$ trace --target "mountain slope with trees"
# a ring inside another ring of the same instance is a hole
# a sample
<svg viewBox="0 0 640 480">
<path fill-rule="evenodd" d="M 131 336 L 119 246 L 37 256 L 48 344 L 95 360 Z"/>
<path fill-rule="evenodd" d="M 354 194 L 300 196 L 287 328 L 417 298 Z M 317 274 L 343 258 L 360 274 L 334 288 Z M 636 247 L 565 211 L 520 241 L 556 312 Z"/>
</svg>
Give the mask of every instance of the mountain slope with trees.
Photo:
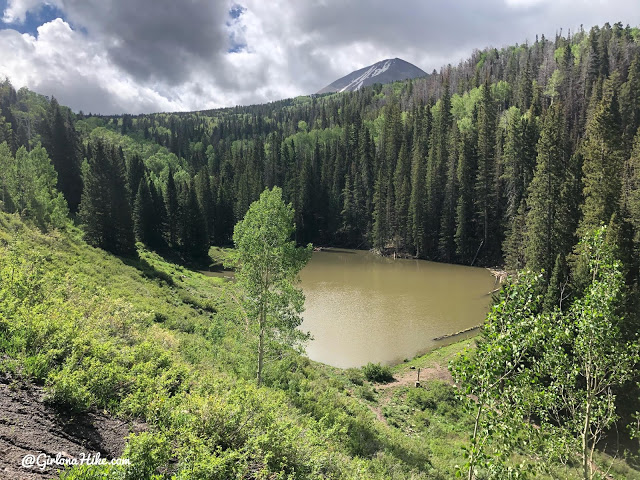
<svg viewBox="0 0 640 480">
<path fill-rule="evenodd" d="M 130 447 L 155 452 L 150 472 L 169 467 L 172 461 L 205 477 L 209 463 L 217 466 L 216 476 L 245 475 L 253 469 L 301 478 L 317 476 L 387 478 L 399 463 L 398 478 L 431 476 L 431 466 L 421 444 L 381 428 L 351 396 L 360 379 L 328 392 L 333 380 L 322 376 L 304 360 L 285 347 L 273 371 L 260 377 L 268 391 L 249 385 L 252 346 L 242 333 L 241 309 L 221 309 L 223 291 L 207 297 L 203 278 L 179 273 L 162 258 L 189 265 L 207 264 L 210 245 L 231 245 L 235 228 L 264 190 L 276 187 L 295 223 L 294 242 L 372 249 L 461 264 L 505 266 L 510 271 L 529 269 L 537 274 L 533 291 L 517 287 L 529 310 L 508 316 L 519 305 L 506 302 L 504 316 L 493 309 L 479 342 L 480 360 L 491 328 L 515 320 L 519 327 L 548 328 L 563 356 L 555 356 L 535 344 L 525 352 L 527 362 L 545 358 L 550 367 L 541 383 L 551 399 L 564 385 L 579 397 L 585 392 L 573 366 L 587 350 L 584 328 L 608 329 L 595 312 L 603 304 L 615 325 L 613 343 L 637 345 L 639 328 L 640 222 L 640 29 L 616 23 L 525 44 L 474 52 L 468 60 L 420 79 L 362 88 L 355 92 L 294 98 L 268 104 L 197 112 L 110 116 L 75 114 L 54 100 L 23 89 L 16 91 L 7 80 L 0 84 L 0 192 L 3 289 L 0 336 L 11 367 L 51 387 L 54 402 L 81 411 L 94 406 L 151 420 L 158 430 Z M 601 403 L 597 436 L 582 430 L 583 479 L 595 475 L 587 461 L 611 418 L 633 419 L 638 403 L 637 358 L 630 355 L 624 372 Z M 109 318 L 93 314 L 104 306 L 68 302 L 96 289 L 93 277 L 102 277 L 88 261 L 79 262 L 84 270 L 69 270 L 76 257 L 96 259 L 108 279 Z M 204 355 L 222 354 L 221 378 L 212 369 L 193 397 L 190 389 Z M 594 275 L 591 236 L 600 230 L 598 248 L 614 266 L 607 280 Z M 528 415 L 558 415 L 554 423 L 578 431 L 567 410 L 556 412 L 530 398 Z M 95 332 L 73 344 L 75 322 L 123 332 L 109 339 Z M 136 297 L 141 317 L 116 302 L 138 290 L 150 292 L 153 309 Z M 134 268 L 151 283 L 129 283 L 134 292 L 123 292 L 113 286 Z M 233 425 L 210 424 L 203 412 L 211 408 L 240 422 Z M 232 412 L 242 399 L 257 407 L 259 415 Z M 503 383 L 491 383 L 487 404 L 499 400 Z M 523 367 L 510 387 L 520 387 L 532 370 Z M 170 361 L 179 340 L 187 343 L 177 364 Z M 257 434 L 268 424 L 268 432 L 284 432 L 277 440 Z M 161 398 L 152 396 L 154 378 L 162 379 Z M 162 350 L 152 359 L 144 356 L 151 343 Z M 152 325 L 167 323 L 180 340 Z M 169 446 L 167 438 L 177 433 L 185 443 Z M 288 418 L 277 416 L 292 404 L 298 409 Z M 615 302 L 605 299 L 609 284 L 615 286 Z M 57 280 L 36 265 L 45 265 L 60 274 Z M 551 319 L 568 324 L 568 332 L 558 331 Z M 90 379 L 85 372 L 105 373 L 108 378 Z M 454 467 L 447 466 L 437 473 L 449 477 Z M 129 376 L 133 367 L 142 369 L 138 379 Z M 363 401 L 376 396 L 360 388 Z M 564 384 L 557 379 L 568 371 L 572 376 Z M 510 469 L 516 458 L 501 458 Z M 174 288 L 183 278 L 189 288 Z M 334 451 L 349 452 L 334 461 Z M 527 453 L 514 447 L 512 457 Z M 277 399 L 261 407 L 264 397 Z M 31 248 L 43 254 L 33 260 Z"/>
</svg>

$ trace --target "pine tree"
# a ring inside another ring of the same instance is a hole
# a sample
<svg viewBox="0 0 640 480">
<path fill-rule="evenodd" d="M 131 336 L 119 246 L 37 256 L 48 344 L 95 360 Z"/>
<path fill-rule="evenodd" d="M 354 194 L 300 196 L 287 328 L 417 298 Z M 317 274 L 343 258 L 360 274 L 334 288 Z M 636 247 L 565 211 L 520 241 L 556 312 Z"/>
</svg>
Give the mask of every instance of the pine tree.
<svg viewBox="0 0 640 480">
<path fill-rule="evenodd" d="M 167 222 L 167 216 L 165 204 L 161 191 L 155 186 L 154 182 L 150 180 L 149 183 L 149 189 L 153 207 L 153 235 L 149 246 L 153 248 L 160 248 L 166 246 L 165 238 Z"/>
<path fill-rule="evenodd" d="M 386 206 L 387 202 L 386 197 L 386 183 L 383 178 L 382 171 L 379 170 L 374 186 L 374 193 L 373 202 L 374 206 L 373 219 L 373 230 L 372 235 L 374 249 L 383 249 L 385 248 L 388 235 L 388 228 L 386 211 Z"/>
<path fill-rule="evenodd" d="M 214 216 L 215 204 L 211 185 L 211 181 L 208 168 L 204 166 L 194 179 L 196 192 L 199 204 L 205 220 L 204 228 L 206 228 L 208 238 L 211 243 L 215 239 L 214 225 Z"/>
<path fill-rule="evenodd" d="M 444 192 L 447 158 L 447 147 L 452 119 L 451 110 L 451 100 L 448 75 L 444 77 L 443 84 L 443 94 L 435 109 L 432 128 L 426 178 L 426 239 L 425 252 L 429 258 L 437 258 L 437 249 L 440 236 L 440 214 L 444 197 Z"/>
<path fill-rule="evenodd" d="M 403 142 L 398 157 L 394 175 L 395 207 L 395 230 L 393 234 L 396 246 L 396 250 L 402 249 L 404 250 L 409 242 L 409 237 L 407 231 L 407 223 L 411 189 L 411 182 L 410 178 L 411 170 L 411 164 L 407 148 L 406 142 Z"/>
<path fill-rule="evenodd" d="M 494 210 L 496 201 L 494 191 L 495 146 L 496 138 L 496 114 L 494 101 L 492 97 L 490 85 L 487 78 L 482 88 L 482 95 L 478 107 L 478 118 L 477 123 L 478 137 L 477 152 L 478 166 L 475 189 L 476 193 L 476 205 L 482 245 L 482 249 L 485 253 L 485 257 L 489 258 L 496 249 L 495 240 L 497 228 Z"/>
<path fill-rule="evenodd" d="M 181 248 L 185 256 L 197 259 L 205 258 L 207 256 L 210 244 L 209 243 L 205 226 L 205 219 L 197 199 L 195 188 L 190 185 L 185 185 L 183 192 L 184 203 L 181 209 Z"/>
<path fill-rule="evenodd" d="M 127 181 L 128 187 L 132 195 L 132 201 L 134 201 L 141 181 L 144 177 L 145 173 L 145 167 L 143 162 L 139 155 L 133 153 L 127 160 Z"/>
<path fill-rule="evenodd" d="M 125 255 L 135 254 L 135 238 L 133 228 L 131 193 L 127 184 L 125 159 L 122 150 L 113 148 L 111 152 L 109 187 L 111 194 L 111 213 L 113 220 L 113 248 L 107 248 L 108 250 Z"/>
<path fill-rule="evenodd" d="M 526 264 L 525 251 L 526 227 L 526 201 L 523 197 L 516 214 L 510 218 L 507 228 L 505 239 L 503 243 L 503 253 L 506 267 L 511 270 L 518 271 L 524 269 Z"/>
<path fill-rule="evenodd" d="M 456 220 L 456 214 L 458 195 L 458 180 L 457 175 L 458 167 L 460 140 L 459 130 L 455 121 L 450 131 L 448 151 L 446 183 L 444 189 L 443 208 L 441 214 L 441 221 L 439 247 L 439 260 L 450 263 L 454 261 L 456 247 L 455 242 Z"/>
<path fill-rule="evenodd" d="M 608 224 L 613 214 L 619 211 L 622 183 L 622 178 L 620 174 L 623 164 L 623 154 L 617 91 L 619 84 L 617 72 L 604 83 L 602 98 L 587 125 L 584 144 L 582 145 L 584 186 L 583 192 L 584 198 L 582 209 L 583 218 L 578 233 L 583 236 L 593 229 L 603 224 Z"/>
<path fill-rule="evenodd" d="M 569 281 L 569 268 L 564 254 L 557 254 L 547 290 L 544 297 L 543 308 L 545 311 L 550 312 L 556 307 L 562 310 L 563 304 L 567 304 L 566 300 L 568 299 L 569 295 L 570 282 Z"/>
<path fill-rule="evenodd" d="M 139 241 L 147 245 L 154 242 L 154 207 L 147 180 L 143 178 L 140 182 L 134 202 L 133 215 L 135 238 Z"/>
<path fill-rule="evenodd" d="M 538 157 L 536 170 L 527 199 L 527 209 L 525 251 L 527 267 L 534 271 L 544 270 L 548 280 L 556 257 L 560 253 L 566 253 L 570 246 L 567 236 L 571 224 L 568 220 L 563 200 L 567 182 L 567 156 L 561 103 L 556 103 L 550 107 L 544 116 L 541 135 L 538 145 Z"/>
<path fill-rule="evenodd" d="M 640 53 L 636 53 L 630 67 L 628 72 L 627 81 L 622 85 L 620 103 L 623 125 L 624 125 L 623 138 L 626 154 L 629 154 L 633 145 L 633 140 L 636 133 L 640 127 Z"/>
<path fill-rule="evenodd" d="M 415 119 L 411 174 L 411 192 L 408 217 L 409 227 L 412 238 L 412 244 L 415 249 L 415 255 L 420 258 L 424 253 L 426 238 L 425 240 L 426 204 L 426 174 L 428 143 L 427 120 L 420 116 Z M 425 112 L 430 113 L 429 106 Z"/>
<path fill-rule="evenodd" d="M 179 208 L 177 191 L 172 170 L 170 168 L 169 170 L 167 182 L 166 197 L 167 222 L 167 226 L 169 237 L 169 242 L 173 248 L 178 246 L 178 210 Z"/>
<path fill-rule="evenodd" d="M 478 248 L 478 240 L 475 234 L 476 229 L 474 224 L 475 186 L 475 174 L 477 166 L 476 147 L 477 141 L 474 133 L 467 133 L 462 135 L 462 144 L 460 150 L 460 156 L 458 164 L 457 177 L 459 188 L 459 194 L 456 209 L 456 231 L 455 235 L 456 251 L 457 258 L 463 263 L 470 264 L 474 261 L 474 256 Z"/>
<path fill-rule="evenodd" d="M 56 100 L 52 97 L 47 115 L 43 138 L 43 144 L 47 151 L 58 175 L 57 189 L 62 192 L 72 213 L 77 212 L 82 192 L 82 182 L 76 133 L 69 117 L 64 113 Z"/>
<path fill-rule="evenodd" d="M 129 197 L 129 193 L 126 183 L 124 161 L 119 152 L 109 148 L 99 141 L 90 145 L 90 154 L 85 175 L 82 199 L 79 213 L 84 225 L 86 241 L 91 245 L 105 249 L 113 253 L 127 255 L 135 252 L 132 216 Z"/>
</svg>

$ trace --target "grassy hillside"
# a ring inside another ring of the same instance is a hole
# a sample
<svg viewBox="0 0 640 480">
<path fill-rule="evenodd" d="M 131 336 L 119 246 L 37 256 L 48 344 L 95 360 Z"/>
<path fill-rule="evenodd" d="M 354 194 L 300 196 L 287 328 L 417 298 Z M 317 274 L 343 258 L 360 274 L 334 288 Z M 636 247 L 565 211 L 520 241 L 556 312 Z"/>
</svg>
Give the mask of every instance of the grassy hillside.
<svg viewBox="0 0 640 480">
<path fill-rule="evenodd" d="M 130 439 L 125 454 L 133 458 L 133 471 L 111 472 L 108 477 L 147 478 L 153 471 L 184 478 L 405 478 L 411 471 L 419 478 L 433 470 L 420 443 L 381 426 L 367 407 L 345 393 L 346 379 L 332 376 L 293 352 L 283 352 L 281 359 L 272 361 L 266 377 L 269 387 L 257 389 L 253 384 L 253 357 L 250 342 L 245 341 L 243 315 L 234 302 L 233 286 L 169 263 L 141 249 L 137 260 L 118 259 L 83 243 L 77 230 L 44 234 L 26 226 L 13 216 L 0 214 L 2 286 L 0 292 L 0 340 L 3 353 L 1 370 L 46 386 L 48 399 L 62 411 L 83 412 L 96 407 L 118 416 L 144 419 L 149 425 L 148 431 Z M 65 478 L 76 478 L 73 472 Z"/>
<path fill-rule="evenodd" d="M 395 380 L 385 385 L 371 383 L 361 369 L 339 370 L 314 363 L 292 351 L 282 351 L 270 360 L 262 389 L 254 386 L 254 350 L 241 309 L 237 305 L 233 285 L 171 263 L 139 246 L 139 259 L 121 259 L 84 244 L 77 229 L 45 234 L 22 223 L 17 217 L 0 213 L 0 346 L 3 352 L 0 369 L 3 375 L 44 386 L 47 400 L 63 416 L 80 416 L 99 409 L 112 416 L 146 423 L 146 431 L 130 436 L 123 456 L 131 459 L 133 466 L 79 468 L 60 473 L 65 479 L 120 478 L 302 479 L 307 478 L 384 479 L 452 479 L 463 458 L 461 447 L 467 441 L 472 419 L 455 393 L 447 368 L 448 361 L 473 340 L 457 343 L 392 369 Z M 637 472 L 618 460 L 615 466 L 616 478 L 640 478 Z M 423 367 L 423 388 L 413 388 L 415 372 L 411 367 Z M 556 478 L 573 478 L 573 466 L 558 468 Z"/>
</svg>

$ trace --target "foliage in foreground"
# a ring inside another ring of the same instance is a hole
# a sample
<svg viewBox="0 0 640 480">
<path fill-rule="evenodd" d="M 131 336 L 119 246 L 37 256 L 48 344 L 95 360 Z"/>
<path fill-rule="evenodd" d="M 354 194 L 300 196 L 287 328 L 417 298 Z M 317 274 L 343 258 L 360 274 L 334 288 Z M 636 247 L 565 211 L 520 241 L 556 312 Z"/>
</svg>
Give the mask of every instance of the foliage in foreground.
<svg viewBox="0 0 640 480">
<path fill-rule="evenodd" d="M 231 255 L 230 265 L 236 268 L 236 281 L 242 295 L 250 331 L 258 338 L 257 357 L 257 384 L 262 384 L 264 358 L 269 345 L 278 348 L 285 346 L 294 347 L 309 337 L 296 328 L 302 324 L 301 313 L 304 307 L 304 296 L 301 289 L 295 285 L 299 273 L 310 259 L 312 248 L 310 243 L 306 248 L 298 247 L 292 239 L 295 228 L 293 221 L 294 213 L 292 206 L 282 202 L 282 189 L 275 187 L 271 190 L 265 190 L 257 201 L 253 202 L 243 220 L 236 225 L 234 232 L 235 249 Z"/>
<path fill-rule="evenodd" d="M 149 426 L 146 432 L 129 437 L 126 454 L 137 461 L 133 467 L 77 469 L 63 474 L 67 478 L 205 478 L 218 479 L 249 478 L 339 478 L 354 479 L 429 478 L 433 471 L 428 452 L 420 442 L 382 426 L 364 404 L 344 393 L 346 380 L 336 381 L 293 351 L 281 349 L 265 370 L 264 387 L 255 387 L 254 345 L 248 340 L 245 319 L 235 300 L 238 296 L 234 286 L 166 262 L 157 255 L 139 249 L 139 260 L 119 259 L 82 243 L 79 231 L 42 233 L 25 226 L 17 217 L 0 213 L 0 347 L 3 353 L 1 373 L 45 384 L 49 402 L 63 413 L 72 410 L 78 414 L 97 407 L 126 419 L 141 419 Z"/>
<path fill-rule="evenodd" d="M 619 418 L 615 393 L 637 377 L 635 367 L 639 360 L 640 345 L 637 337 L 631 342 L 626 341 L 622 333 L 623 324 L 624 281 L 620 262 L 614 258 L 613 248 L 604 240 L 607 228 L 603 227 L 583 239 L 579 247 L 590 276 L 590 282 L 582 294 L 564 312 L 557 308 L 551 312 L 543 312 L 540 290 L 541 275 L 523 273 L 502 291 L 486 321 L 476 350 L 467 352 L 451 365 L 454 376 L 463 388 L 475 413 L 474 427 L 464 469 L 469 480 L 476 478 L 509 478 L 517 473 L 522 476 L 528 470 L 515 468 L 509 460 L 514 453 L 556 460 L 565 463 L 577 456 L 581 462 L 582 479 L 591 480 L 606 466 L 595 465 L 596 447 Z"/>
</svg>

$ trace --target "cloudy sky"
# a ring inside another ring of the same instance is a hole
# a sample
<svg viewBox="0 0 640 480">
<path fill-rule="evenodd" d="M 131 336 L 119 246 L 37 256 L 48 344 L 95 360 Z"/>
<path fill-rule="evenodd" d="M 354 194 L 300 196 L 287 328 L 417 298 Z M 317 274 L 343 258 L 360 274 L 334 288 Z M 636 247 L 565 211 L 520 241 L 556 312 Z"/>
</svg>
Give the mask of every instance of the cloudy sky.
<svg viewBox="0 0 640 480">
<path fill-rule="evenodd" d="M 341 76 L 385 58 L 401 57 L 428 72 L 467 57 L 474 49 L 533 41 L 536 34 L 554 35 L 556 31 L 620 22 L 634 26 L 640 25 L 640 0 L 219 0 L 0 0 L 0 77 L 8 77 L 16 88 L 24 86 L 46 95 L 53 95 L 76 111 L 111 114 L 202 109 L 270 101 L 314 92 Z"/>
</svg>

